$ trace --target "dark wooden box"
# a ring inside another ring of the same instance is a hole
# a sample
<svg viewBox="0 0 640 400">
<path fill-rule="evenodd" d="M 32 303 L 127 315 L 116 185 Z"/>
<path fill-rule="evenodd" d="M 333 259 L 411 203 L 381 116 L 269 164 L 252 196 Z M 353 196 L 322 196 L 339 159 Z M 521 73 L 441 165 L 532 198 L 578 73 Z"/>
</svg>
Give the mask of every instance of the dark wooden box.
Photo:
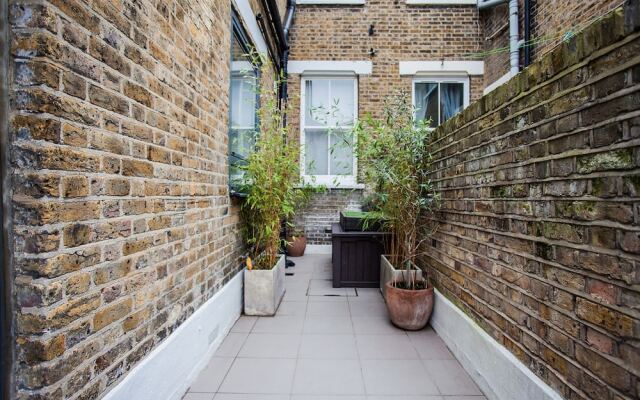
<svg viewBox="0 0 640 400">
<path fill-rule="evenodd" d="M 379 287 L 380 277 L 380 257 L 384 250 L 384 242 L 388 237 L 388 233 L 380 232 L 344 231 L 338 223 L 332 225 L 332 251 L 333 287 Z"/>
<path fill-rule="evenodd" d="M 364 213 L 358 212 L 362 215 L 352 216 L 342 211 L 340 213 L 340 226 L 343 231 L 364 231 Z M 378 231 L 382 230 L 382 221 L 373 220 L 369 222 L 368 231 Z"/>
</svg>

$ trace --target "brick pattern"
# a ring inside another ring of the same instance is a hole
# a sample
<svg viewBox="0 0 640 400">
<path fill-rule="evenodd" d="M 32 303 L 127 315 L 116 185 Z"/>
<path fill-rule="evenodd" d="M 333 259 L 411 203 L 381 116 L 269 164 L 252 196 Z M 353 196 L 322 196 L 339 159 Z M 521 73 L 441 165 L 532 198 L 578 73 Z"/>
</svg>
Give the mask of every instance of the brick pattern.
<svg viewBox="0 0 640 400">
<path fill-rule="evenodd" d="M 15 390 L 17 399 L 93 399 L 101 396 L 239 271 L 242 250 L 237 206 L 228 196 L 227 140 L 231 4 L 225 1 L 89 0 L 9 1 L 12 39 L 11 148 L 12 158 L 16 343 Z"/>
<path fill-rule="evenodd" d="M 435 131 L 433 179 L 443 196 L 443 208 L 437 218 L 441 225 L 427 249 L 425 258 L 433 284 L 550 386 L 567 399 L 636 399 L 640 394 L 640 231 L 639 227 L 640 185 L 640 12 L 627 7 L 627 27 L 622 9 L 590 27 L 582 34 L 556 49 Z"/>
<path fill-rule="evenodd" d="M 291 49 L 290 60 L 372 60 L 373 74 L 358 77 L 358 96 L 359 116 L 363 117 L 369 113 L 379 116 L 385 96 L 402 89 L 410 95 L 412 88 L 412 78 L 399 76 L 398 62 L 410 60 L 471 60 L 470 54 L 482 50 L 481 33 L 477 8 L 473 6 L 410 6 L 403 1 L 387 0 L 367 0 L 364 6 L 308 5 L 297 5 L 294 25 L 291 31 Z M 296 222 L 305 221 L 305 229 L 311 241 L 318 244 L 329 244 L 330 240 L 323 230 L 332 222 L 336 222 L 342 206 L 341 191 L 334 191 L 317 199 L 303 212 L 305 217 L 297 217 Z M 291 74 L 289 78 L 289 93 L 293 114 L 288 116 L 288 121 L 295 136 L 299 139 L 299 114 L 300 76 Z M 484 82 L 482 77 L 474 76 L 470 79 L 471 102 L 481 97 Z M 370 25 L 374 25 L 374 35 L 370 36 L 368 32 Z M 375 49 L 376 55 L 370 56 L 369 49 Z M 321 201 L 327 201 L 328 209 Z M 338 193 L 336 199 L 331 195 Z"/>
<path fill-rule="evenodd" d="M 346 209 L 359 209 L 363 194 L 361 189 L 329 189 L 324 192 L 319 194 L 314 194 L 311 198 L 309 203 L 302 209 L 297 211 L 293 222 L 296 230 L 302 230 L 305 232 L 308 244 L 326 245 L 331 244 L 331 236 L 330 232 L 332 224 L 339 222 L 339 212 Z"/>
<path fill-rule="evenodd" d="M 580 1 L 566 0 L 534 0 L 532 4 L 532 20 L 531 33 L 532 39 L 539 38 L 549 39 L 535 44 L 532 48 L 532 62 L 542 57 L 558 45 L 562 40 L 562 36 L 570 30 L 584 27 L 597 18 L 618 6 L 623 2 L 619 0 L 584 0 Z M 480 13 L 481 23 L 484 29 L 485 41 L 485 50 L 509 47 L 508 6 L 506 3 Z M 486 56 L 485 61 L 485 86 L 489 85 L 509 71 L 509 56 L 508 52 Z M 519 20 L 520 38 L 524 39 L 524 0 L 519 0 Z M 524 62 L 523 50 L 521 52 L 521 62 Z"/>
</svg>

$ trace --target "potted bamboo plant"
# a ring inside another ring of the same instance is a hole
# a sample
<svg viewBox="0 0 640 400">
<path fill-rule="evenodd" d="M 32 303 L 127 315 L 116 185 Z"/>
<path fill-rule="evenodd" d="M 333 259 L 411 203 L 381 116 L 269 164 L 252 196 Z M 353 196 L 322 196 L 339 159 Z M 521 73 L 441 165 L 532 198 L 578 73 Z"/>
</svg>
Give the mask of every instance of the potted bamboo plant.
<svg viewBox="0 0 640 400">
<path fill-rule="evenodd" d="M 298 203 L 305 195 L 305 189 L 298 186 L 299 170 L 297 155 L 298 146 L 293 140 L 289 140 L 289 133 L 284 121 L 285 110 L 279 106 L 277 92 L 278 83 L 265 78 L 259 83 L 260 107 L 258 112 L 259 120 L 259 131 L 256 135 L 254 150 L 243 167 L 242 190 L 247 195 L 241 207 L 245 239 L 249 247 L 244 276 L 244 312 L 248 315 L 274 315 L 284 295 L 285 263 L 280 251 L 281 245 L 280 234 L 281 222 L 291 218 Z M 259 57 L 263 77 L 268 77 L 273 69 L 265 57 Z"/>
<path fill-rule="evenodd" d="M 381 284 L 391 320 L 396 326 L 410 330 L 421 329 L 426 325 L 433 309 L 433 288 L 429 285 L 425 274 L 417 265 L 423 244 L 435 230 L 435 225 L 429 217 L 438 206 L 439 199 L 428 177 L 430 171 L 431 155 L 429 151 L 429 139 L 432 131 L 426 121 L 414 121 L 414 110 L 405 93 L 399 93 L 387 99 L 381 119 L 367 118 L 357 124 L 358 152 L 364 168 L 364 178 L 376 199 L 377 210 L 391 236 L 387 250 L 381 261 Z"/>
</svg>

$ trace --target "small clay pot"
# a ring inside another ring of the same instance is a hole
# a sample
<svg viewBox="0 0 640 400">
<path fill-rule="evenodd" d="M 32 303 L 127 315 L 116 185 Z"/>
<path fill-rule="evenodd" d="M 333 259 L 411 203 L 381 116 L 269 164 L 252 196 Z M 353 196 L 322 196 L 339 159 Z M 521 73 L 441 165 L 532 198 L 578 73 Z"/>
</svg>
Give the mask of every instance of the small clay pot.
<svg viewBox="0 0 640 400">
<path fill-rule="evenodd" d="M 305 235 L 300 235 L 298 236 L 291 237 L 287 239 L 288 244 L 287 245 L 287 252 L 288 256 L 294 257 L 298 257 L 303 256 L 306 248 L 307 241 Z"/>
<path fill-rule="evenodd" d="M 432 286 L 425 289 L 411 290 L 403 289 L 395 287 L 391 281 L 386 286 L 386 303 L 390 318 L 393 324 L 401 329 L 410 330 L 419 330 L 425 327 L 433 311 L 434 294 L 434 290 Z"/>
</svg>

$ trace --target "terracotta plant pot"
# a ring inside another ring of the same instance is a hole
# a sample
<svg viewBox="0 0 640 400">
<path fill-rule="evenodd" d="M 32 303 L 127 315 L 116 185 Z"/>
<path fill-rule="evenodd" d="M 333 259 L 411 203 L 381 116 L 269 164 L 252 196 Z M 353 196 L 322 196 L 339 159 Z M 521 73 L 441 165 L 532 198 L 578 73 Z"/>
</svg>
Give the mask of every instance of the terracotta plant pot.
<svg viewBox="0 0 640 400">
<path fill-rule="evenodd" d="M 386 284 L 386 303 L 390 318 L 393 324 L 401 329 L 410 330 L 419 330 L 425 327 L 433 311 L 434 291 L 433 287 L 429 287 L 425 289 L 413 290 L 401 289 L 393 286 L 392 281 Z"/>
<path fill-rule="evenodd" d="M 300 236 L 295 236 L 287 239 L 288 244 L 287 245 L 287 254 L 292 257 L 298 257 L 303 256 L 306 248 L 307 241 L 305 235 L 298 235 Z"/>
</svg>

